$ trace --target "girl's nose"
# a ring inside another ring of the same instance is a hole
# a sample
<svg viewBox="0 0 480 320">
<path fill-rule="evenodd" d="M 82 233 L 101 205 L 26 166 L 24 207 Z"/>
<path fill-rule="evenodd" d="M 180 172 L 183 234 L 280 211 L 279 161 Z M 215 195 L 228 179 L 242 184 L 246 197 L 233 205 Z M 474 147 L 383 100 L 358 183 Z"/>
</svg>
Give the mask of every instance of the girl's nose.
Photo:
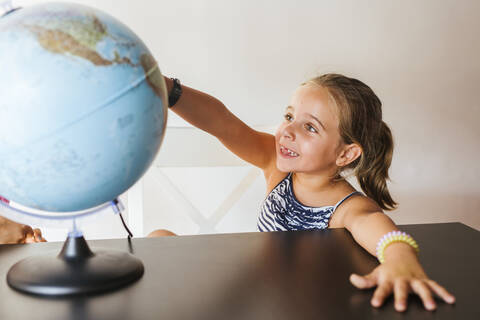
<svg viewBox="0 0 480 320">
<path fill-rule="evenodd" d="M 286 126 L 283 131 L 283 136 L 286 138 L 293 140 L 295 139 L 295 134 L 294 129 L 292 124 L 290 124 Z"/>
</svg>

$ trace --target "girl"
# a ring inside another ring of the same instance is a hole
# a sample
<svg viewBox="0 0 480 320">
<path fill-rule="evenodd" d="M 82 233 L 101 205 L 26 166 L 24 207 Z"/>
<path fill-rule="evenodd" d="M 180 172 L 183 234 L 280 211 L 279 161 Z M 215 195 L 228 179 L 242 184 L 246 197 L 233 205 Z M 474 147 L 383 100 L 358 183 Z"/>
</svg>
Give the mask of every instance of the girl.
<svg viewBox="0 0 480 320">
<path fill-rule="evenodd" d="M 255 131 L 236 117 L 219 101 L 213 97 L 180 84 L 178 80 L 165 78 L 173 111 L 193 125 L 215 136 L 231 151 L 244 160 L 262 169 L 266 180 L 268 195 L 263 203 L 258 221 L 258 230 L 263 231 L 338 228 L 347 228 L 357 242 L 370 253 L 378 257 L 381 264 L 366 276 L 352 274 L 349 281 L 360 290 L 377 286 L 370 303 L 378 308 L 393 291 L 396 311 L 406 311 L 408 293 L 412 291 L 420 296 L 426 309 L 434 310 L 436 306 L 431 292 L 438 295 L 450 304 L 456 300 L 445 288 L 428 278 L 417 258 L 417 245 L 410 236 L 391 234 L 398 231 L 393 221 L 381 211 L 394 209 L 396 204 L 390 195 L 386 183 L 393 150 L 393 143 L 390 129 L 382 120 L 381 102 L 372 90 L 361 81 L 336 74 L 326 74 L 303 83 L 294 93 L 285 111 L 284 118 L 275 135 Z M 347 170 L 356 176 L 364 194 L 357 191 L 344 178 Z M 170 231 L 156 230 L 150 236 L 173 235 Z"/>
</svg>

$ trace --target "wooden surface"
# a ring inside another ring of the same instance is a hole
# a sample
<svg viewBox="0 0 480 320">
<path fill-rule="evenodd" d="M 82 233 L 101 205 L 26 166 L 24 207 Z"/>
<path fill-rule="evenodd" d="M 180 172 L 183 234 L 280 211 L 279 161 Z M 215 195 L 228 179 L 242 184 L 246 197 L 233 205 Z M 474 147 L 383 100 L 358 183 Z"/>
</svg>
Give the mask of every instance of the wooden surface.
<svg viewBox="0 0 480 320">
<path fill-rule="evenodd" d="M 413 235 L 421 247 L 420 258 L 428 274 L 456 295 L 457 303 L 452 306 L 439 301 L 437 311 L 431 312 L 424 310 L 419 299 L 411 295 L 407 312 L 400 314 L 394 311 L 392 298 L 381 309 L 375 309 L 368 304 L 373 291 L 359 291 L 348 282 L 350 272 L 367 273 L 377 265 L 376 260 L 354 242 L 349 233 L 343 229 L 308 232 L 288 232 L 228 234 L 172 237 L 151 239 L 133 239 L 130 247 L 126 239 L 88 241 L 92 249 L 106 248 L 129 251 L 142 260 L 145 266 L 145 274 L 141 280 L 121 290 L 100 295 L 60 299 L 40 298 L 19 293 L 11 289 L 6 282 L 6 274 L 12 264 L 27 256 L 60 250 L 62 243 L 44 243 L 25 245 L 0 245 L 0 273 L 3 279 L 0 283 L 0 319 L 205 319 L 480 319 L 478 292 L 480 283 L 480 232 L 459 223 L 406 225 L 400 228 Z"/>
</svg>

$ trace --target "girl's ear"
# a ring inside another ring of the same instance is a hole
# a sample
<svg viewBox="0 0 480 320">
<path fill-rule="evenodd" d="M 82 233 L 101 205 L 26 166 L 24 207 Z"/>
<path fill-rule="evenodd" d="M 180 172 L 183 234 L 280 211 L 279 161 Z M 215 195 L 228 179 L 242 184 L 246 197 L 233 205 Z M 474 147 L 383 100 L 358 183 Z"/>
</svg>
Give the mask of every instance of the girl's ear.
<svg viewBox="0 0 480 320">
<path fill-rule="evenodd" d="M 342 151 L 341 151 L 336 160 L 336 164 L 338 167 L 342 167 L 346 166 L 358 158 L 362 153 L 362 148 L 357 144 L 353 143 L 343 147 Z"/>
</svg>

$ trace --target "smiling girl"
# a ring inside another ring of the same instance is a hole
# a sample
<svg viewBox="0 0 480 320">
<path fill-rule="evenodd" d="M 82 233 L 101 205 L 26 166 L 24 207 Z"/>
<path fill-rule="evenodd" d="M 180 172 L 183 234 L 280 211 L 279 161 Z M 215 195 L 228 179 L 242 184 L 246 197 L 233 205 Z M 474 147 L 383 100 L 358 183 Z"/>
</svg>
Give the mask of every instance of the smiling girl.
<svg viewBox="0 0 480 320">
<path fill-rule="evenodd" d="M 218 100 L 206 94 L 179 84 L 178 80 L 165 78 L 170 93 L 170 103 L 175 105 L 172 110 L 191 124 L 215 136 L 231 151 L 242 159 L 263 170 L 267 188 L 267 196 L 262 205 L 257 226 L 260 231 L 281 231 L 334 228 L 346 228 L 357 242 L 371 254 L 378 257 L 381 264 L 366 276 L 351 275 L 350 280 L 354 286 L 361 289 L 377 287 L 371 300 L 372 306 L 379 307 L 389 295 L 394 294 L 396 311 L 406 310 L 408 293 L 412 291 L 420 296 L 426 309 L 431 310 L 436 308 L 432 293 L 436 294 L 449 303 L 454 303 L 455 299 L 445 288 L 428 278 L 417 258 L 418 245 L 409 235 L 401 234 L 393 222 L 382 210 L 393 210 L 396 205 L 387 188 L 388 170 L 392 160 L 393 144 L 390 128 L 382 121 L 381 102 L 372 90 L 361 81 L 338 74 L 326 74 L 303 83 L 296 89 L 284 114 L 284 120 L 277 130 L 275 136 L 254 130 L 236 117 Z M 363 193 L 357 191 L 345 178 L 347 173 L 356 176 Z M 156 230 L 150 236 L 173 235 L 167 230 Z"/>
</svg>

